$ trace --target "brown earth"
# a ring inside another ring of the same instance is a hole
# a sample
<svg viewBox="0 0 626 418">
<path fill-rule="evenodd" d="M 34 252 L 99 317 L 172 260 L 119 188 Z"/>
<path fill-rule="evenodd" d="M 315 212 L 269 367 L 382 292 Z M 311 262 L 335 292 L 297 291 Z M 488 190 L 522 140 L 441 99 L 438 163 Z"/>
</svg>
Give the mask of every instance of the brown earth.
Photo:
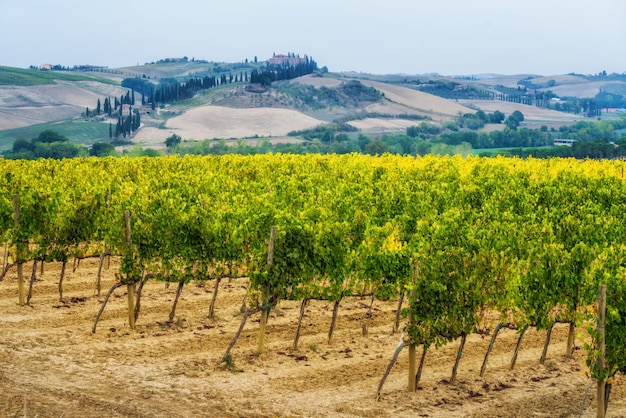
<svg viewBox="0 0 626 418">
<path fill-rule="evenodd" d="M 367 80 L 362 80 L 363 84 L 375 88 L 384 94 L 385 98 L 395 103 L 398 103 L 411 109 L 441 117 L 452 118 L 456 117 L 460 114 L 469 113 L 474 113 L 471 109 L 447 99 L 412 89 L 385 83 Z"/>
<path fill-rule="evenodd" d="M 218 106 L 200 106 L 166 121 L 165 129 L 153 128 L 144 128 L 138 131 L 132 142 L 148 145 L 164 142 L 166 138 L 175 133 L 187 140 L 220 139 L 285 136 L 290 132 L 315 127 L 323 122 L 293 110 L 281 108 L 230 108 Z"/>
<path fill-rule="evenodd" d="M 79 116 L 87 107 L 94 109 L 99 98 L 102 102 L 105 97 L 118 97 L 128 90 L 118 86 L 89 81 L 81 82 L 57 81 L 53 84 L 33 86 L 0 86 L 0 130 L 18 128 L 30 125 L 67 119 Z"/>
<path fill-rule="evenodd" d="M 65 281 L 64 302 L 58 302 L 57 285 L 60 269 L 58 264 L 46 264 L 44 273 L 34 284 L 31 306 L 18 306 L 15 268 L 0 285 L 0 416 L 5 417 L 312 417 L 576 417 L 582 409 L 584 418 L 595 416 L 595 385 L 585 374 L 583 349 L 576 350 L 574 358 L 563 357 L 567 327 L 559 324 L 555 329 L 545 365 L 538 364 L 546 332 L 529 331 L 524 338 L 515 370 L 508 369 L 517 336 L 513 330 L 503 330 L 497 340 L 485 376 L 478 375 L 490 339 L 471 334 L 462 356 L 457 383 L 448 383 L 458 347 L 458 341 L 428 353 L 418 392 L 406 392 L 407 353 L 402 351 L 386 382 L 379 401 L 375 401 L 377 388 L 401 335 L 391 333 L 396 303 L 374 302 L 372 318 L 366 318 L 369 301 L 351 297 L 342 302 L 332 344 L 327 341 L 332 305 L 318 300 L 307 307 L 298 350 L 291 350 L 299 311 L 298 302 L 281 302 L 269 318 L 266 353 L 256 355 L 258 316 L 252 317 L 232 352 L 234 365 L 228 370 L 216 366 L 242 320 L 239 310 L 247 282 L 243 279 L 224 280 L 218 292 L 215 320 L 206 318 L 215 283 L 191 283 L 184 288 L 173 323 L 167 322 L 176 288 L 152 281 L 144 288 L 141 313 L 135 332 L 129 329 L 126 318 L 126 298 L 122 287 L 114 293 L 94 335 L 90 329 L 104 296 L 94 297 L 94 281 L 97 273 L 98 259 L 85 259 L 74 273 L 69 266 Z M 617 379 L 608 416 L 626 416 L 624 378 Z M 114 283 L 117 263 L 114 259 L 110 269 L 104 270 L 103 293 Z M 363 335 L 362 324 L 368 325 L 368 336 Z M 23 270 L 30 275 L 30 265 Z"/>
</svg>

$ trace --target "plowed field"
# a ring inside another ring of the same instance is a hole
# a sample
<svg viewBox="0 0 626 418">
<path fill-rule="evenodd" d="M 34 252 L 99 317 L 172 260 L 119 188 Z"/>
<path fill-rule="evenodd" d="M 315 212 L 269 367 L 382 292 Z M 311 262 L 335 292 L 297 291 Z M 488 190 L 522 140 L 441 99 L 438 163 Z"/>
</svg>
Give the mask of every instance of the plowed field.
<svg viewBox="0 0 626 418">
<path fill-rule="evenodd" d="M 585 374 L 583 349 L 576 350 L 574 358 L 564 358 L 567 325 L 556 325 L 545 364 L 538 364 L 546 333 L 529 330 L 524 338 L 515 370 L 508 369 L 518 334 L 504 329 L 496 341 L 485 377 L 478 376 L 490 338 L 471 334 L 464 350 L 456 383 L 448 384 L 459 341 L 428 353 L 419 389 L 412 394 L 406 391 L 407 351 L 401 353 L 384 386 L 380 401 L 376 401 L 376 390 L 401 336 L 391 333 L 397 303 L 375 302 L 368 318 L 369 299 L 349 298 L 342 302 L 331 345 L 327 340 L 333 305 L 319 300 L 308 304 L 297 351 L 291 350 L 300 308 L 299 302 L 281 302 L 272 313 L 268 326 L 266 353 L 256 356 L 258 315 L 251 317 L 232 352 L 233 363 L 227 368 L 216 367 L 241 322 L 240 308 L 247 283 L 246 279 L 225 279 L 219 288 L 214 319 L 206 318 L 215 283 L 190 283 L 183 290 L 173 322 L 167 322 L 177 286 L 150 281 L 143 290 L 141 311 L 135 332 L 127 326 L 125 287 L 115 290 L 94 334 L 90 331 L 107 289 L 115 282 L 116 260 L 104 271 L 102 296 L 93 295 L 98 259 L 85 259 L 74 272 L 69 265 L 64 284 L 64 302 L 58 302 L 59 264 L 48 264 L 34 283 L 31 306 L 18 306 L 15 268 L 0 283 L 0 417 L 380 417 L 556 417 L 595 416 L 595 385 Z M 608 416 L 626 416 L 623 377 L 614 386 Z M 30 264 L 24 270 L 30 278 Z"/>
</svg>

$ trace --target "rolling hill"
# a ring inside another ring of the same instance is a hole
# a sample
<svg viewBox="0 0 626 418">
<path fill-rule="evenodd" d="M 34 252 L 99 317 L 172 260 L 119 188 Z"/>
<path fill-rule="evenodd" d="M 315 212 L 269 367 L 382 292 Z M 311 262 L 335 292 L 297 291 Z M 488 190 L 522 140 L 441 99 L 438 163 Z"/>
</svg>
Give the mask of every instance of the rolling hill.
<svg viewBox="0 0 626 418">
<path fill-rule="evenodd" d="M 213 90 L 202 92 L 192 99 L 170 105 L 142 117 L 142 127 L 131 140 L 146 147 L 160 147 L 167 137 L 175 133 L 188 140 L 250 138 L 266 137 L 275 140 L 283 139 L 289 132 L 303 130 L 339 119 L 347 121 L 354 128 L 366 134 L 382 134 L 388 132 L 401 132 L 421 119 L 440 124 L 453 120 L 460 114 L 472 113 L 479 109 L 489 113 L 499 109 L 507 115 L 518 109 L 526 116 L 525 124 L 568 124 L 582 117 L 516 103 L 491 100 L 451 99 L 425 91 L 420 87 L 433 82 L 452 83 L 491 91 L 502 86 L 513 90 L 523 84 L 569 96 L 589 97 L 600 89 L 626 90 L 626 82 L 609 77 L 605 80 L 575 75 L 552 76 L 520 75 L 456 78 L 428 76 L 378 76 L 350 73 L 310 75 L 287 81 L 275 82 L 269 90 L 260 93 L 247 91 L 244 83 L 225 84 Z M 14 139 L 30 135 L 34 127 L 63 121 L 63 126 L 82 123 L 81 113 L 87 108 L 94 109 L 99 99 L 122 96 L 129 90 L 119 85 L 124 76 L 135 75 L 156 83 L 165 78 L 184 80 L 184 77 L 215 73 L 246 71 L 253 67 L 242 68 L 243 64 L 210 63 L 202 62 L 165 63 L 123 68 L 101 73 L 90 73 L 25 70 L 0 67 L 0 151 L 10 147 Z M 69 129 L 72 141 L 88 144 L 105 139 L 108 129 Z M 375 91 L 378 96 L 350 96 L 365 92 Z M 344 88 L 359 83 L 360 92 Z M 103 120 L 108 125 L 116 120 Z M 100 132 L 95 139 L 92 132 Z"/>
</svg>

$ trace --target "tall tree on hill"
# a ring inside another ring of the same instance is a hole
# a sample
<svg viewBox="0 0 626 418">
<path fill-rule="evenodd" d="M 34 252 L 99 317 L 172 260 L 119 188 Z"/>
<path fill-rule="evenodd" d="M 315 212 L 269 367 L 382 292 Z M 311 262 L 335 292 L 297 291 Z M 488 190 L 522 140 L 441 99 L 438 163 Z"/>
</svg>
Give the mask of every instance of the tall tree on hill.
<svg viewBox="0 0 626 418">
<path fill-rule="evenodd" d="M 101 104 L 100 99 L 97 100 L 96 113 L 98 115 L 100 115 L 101 111 Z"/>
</svg>

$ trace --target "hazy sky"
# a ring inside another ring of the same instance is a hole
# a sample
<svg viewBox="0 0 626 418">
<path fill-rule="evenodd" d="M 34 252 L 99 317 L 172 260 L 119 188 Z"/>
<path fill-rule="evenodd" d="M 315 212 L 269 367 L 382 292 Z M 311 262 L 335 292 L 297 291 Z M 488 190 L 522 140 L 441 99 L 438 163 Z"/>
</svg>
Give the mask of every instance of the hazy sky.
<svg viewBox="0 0 626 418">
<path fill-rule="evenodd" d="M 327 66 L 330 71 L 356 71 L 380 74 L 393 73 L 419 74 L 435 72 L 445 75 L 492 73 L 515 74 L 528 73 L 550 75 L 569 73 L 626 72 L 626 0 L 376 0 L 177 0 L 173 1 L 145 0 L 0 0 L 0 65 L 24 67 L 46 63 L 68 66 L 83 64 L 103 65 L 111 68 L 141 64 L 163 58 L 187 56 L 212 61 L 236 62 L 255 58 L 265 60 L 275 53 L 293 52 L 314 58 L 319 66 Z"/>
</svg>

